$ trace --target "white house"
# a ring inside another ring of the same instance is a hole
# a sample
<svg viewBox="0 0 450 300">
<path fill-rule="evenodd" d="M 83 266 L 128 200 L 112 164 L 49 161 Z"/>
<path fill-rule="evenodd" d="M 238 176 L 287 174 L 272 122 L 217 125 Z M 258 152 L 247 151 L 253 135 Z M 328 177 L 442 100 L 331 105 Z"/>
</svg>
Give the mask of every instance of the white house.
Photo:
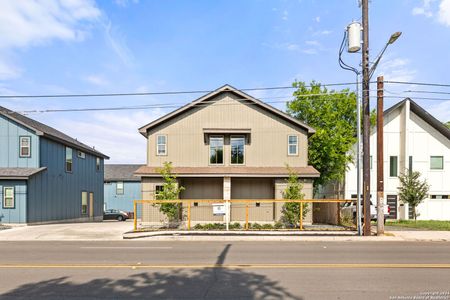
<svg viewBox="0 0 450 300">
<path fill-rule="evenodd" d="M 418 207 L 418 219 L 427 220 L 450 220 L 450 131 L 438 120 L 409 98 L 407 98 L 384 111 L 384 179 L 385 185 L 384 200 L 390 207 L 390 218 L 397 219 L 412 219 L 412 211 L 407 204 L 401 203 L 398 199 L 398 189 L 399 184 L 398 175 L 408 170 L 419 171 L 422 175 L 422 179 L 426 179 L 430 185 L 429 196 Z M 376 141 L 376 130 L 371 134 L 370 141 L 371 163 L 371 185 L 371 200 L 376 203 Z M 351 165 L 345 176 L 345 198 L 348 199 L 357 197 L 356 172 L 356 165 Z"/>
</svg>

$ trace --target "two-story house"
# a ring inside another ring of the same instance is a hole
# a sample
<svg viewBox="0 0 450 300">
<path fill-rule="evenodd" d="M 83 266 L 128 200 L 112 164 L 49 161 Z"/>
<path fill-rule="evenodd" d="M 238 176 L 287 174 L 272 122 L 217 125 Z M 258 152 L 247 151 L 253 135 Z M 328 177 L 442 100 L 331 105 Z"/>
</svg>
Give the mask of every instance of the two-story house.
<svg viewBox="0 0 450 300">
<path fill-rule="evenodd" d="M 298 175 L 304 186 L 303 190 L 306 199 L 312 199 L 313 179 L 319 176 L 319 172 L 308 164 L 308 137 L 314 133 L 314 129 L 281 111 L 229 85 L 226 85 L 142 127 L 139 131 L 147 140 L 147 164 L 138 169 L 135 174 L 142 177 L 142 199 L 154 199 L 156 190 L 162 186 L 162 179 L 158 171 L 164 162 L 171 162 L 179 184 L 186 188 L 179 197 L 183 199 L 282 199 L 282 193 L 285 189 L 288 175 L 287 164 Z M 267 221 L 275 221 L 271 216 L 275 209 L 268 208 L 269 216 Z"/>
<path fill-rule="evenodd" d="M 103 161 L 109 157 L 55 129 L 8 109 L 0 107 L 0 223 L 27 223 L 31 224 L 61 222 L 100 221 L 103 217 Z"/>
<path fill-rule="evenodd" d="M 134 172 L 143 165 L 131 164 L 105 164 L 104 169 L 105 169 L 104 182 L 104 209 L 116 209 L 128 212 L 133 212 L 133 201 L 141 198 L 141 185 L 140 178 L 134 175 Z"/>
<path fill-rule="evenodd" d="M 422 179 L 426 179 L 430 186 L 429 195 L 418 207 L 418 219 L 427 220 L 450 220 L 450 130 L 439 121 L 411 99 L 407 98 L 384 111 L 384 191 L 385 201 L 390 207 L 390 219 L 407 219 L 412 218 L 412 212 L 407 203 L 401 203 L 398 198 L 399 175 L 410 170 L 418 171 L 422 174 Z M 376 147 L 376 129 L 370 136 L 371 165 L 370 169 L 372 202 L 376 202 L 376 168 L 377 164 Z M 346 173 L 345 182 L 345 199 L 356 198 L 357 194 L 356 177 L 356 166 L 352 164 Z"/>
</svg>

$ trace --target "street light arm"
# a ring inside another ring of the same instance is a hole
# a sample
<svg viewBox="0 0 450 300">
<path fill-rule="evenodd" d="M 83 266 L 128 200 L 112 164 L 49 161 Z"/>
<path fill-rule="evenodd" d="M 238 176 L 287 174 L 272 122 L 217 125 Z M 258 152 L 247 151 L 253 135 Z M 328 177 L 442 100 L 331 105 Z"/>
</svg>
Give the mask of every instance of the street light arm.
<svg viewBox="0 0 450 300">
<path fill-rule="evenodd" d="M 386 44 L 382 50 L 377 57 L 374 63 L 370 69 L 369 72 L 369 80 L 371 79 L 381 59 L 387 48 L 387 47 L 391 44 L 387 43 Z"/>
</svg>

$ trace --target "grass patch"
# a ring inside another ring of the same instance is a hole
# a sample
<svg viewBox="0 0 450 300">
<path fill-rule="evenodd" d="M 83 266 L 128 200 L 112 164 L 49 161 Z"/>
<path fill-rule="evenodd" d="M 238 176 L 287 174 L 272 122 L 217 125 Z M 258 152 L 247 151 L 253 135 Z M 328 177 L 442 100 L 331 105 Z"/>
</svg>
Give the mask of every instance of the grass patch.
<svg viewBox="0 0 450 300">
<path fill-rule="evenodd" d="M 416 220 L 418 221 L 410 220 L 387 220 L 386 223 L 387 226 L 404 227 L 408 228 L 423 229 L 441 231 L 450 231 L 450 221 L 425 220 Z"/>
</svg>

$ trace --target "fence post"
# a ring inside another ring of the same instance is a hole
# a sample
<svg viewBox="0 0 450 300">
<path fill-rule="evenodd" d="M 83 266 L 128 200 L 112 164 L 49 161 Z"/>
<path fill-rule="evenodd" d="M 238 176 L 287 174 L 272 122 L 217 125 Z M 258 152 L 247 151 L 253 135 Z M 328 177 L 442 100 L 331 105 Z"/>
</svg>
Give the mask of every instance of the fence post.
<svg viewBox="0 0 450 300">
<path fill-rule="evenodd" d="M 191 201 L 188 201 L 188 230 L 192 229 L 191 228 Z"/>
<path fill-rule="evenodd" d="M 133 204 L 134 208 L 133 206 L 134 212 L 134 217 L 133 215 L 134 219 L 133 221 L 134 223 L 134 231 L 138 230 L 137 229 L 137 204 L 136 200 L 134 200 Z"/>
<path fill-rule="evenodd" d="M 248 203 L 246 203 L 246 209 L 245 224 L 245 230 L 248 230 L 248 223 L 249 219 L 248 221 L 249 214 L 248 207 Z"/>
<path fill-rule="evenodd" d="M 299 224 L 300 230 L 303 230 L 303 202 L 300 202 L 300 215 Z"/>
</svg>

